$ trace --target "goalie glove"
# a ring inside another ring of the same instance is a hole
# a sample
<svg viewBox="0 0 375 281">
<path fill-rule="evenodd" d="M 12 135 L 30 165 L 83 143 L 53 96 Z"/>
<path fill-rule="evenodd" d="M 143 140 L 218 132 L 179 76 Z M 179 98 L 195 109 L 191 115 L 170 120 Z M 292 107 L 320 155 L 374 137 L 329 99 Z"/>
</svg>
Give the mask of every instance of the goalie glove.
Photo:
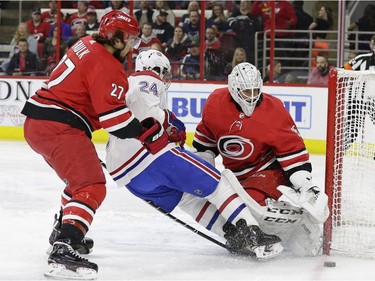
<svg viewBox="0 0 375 281">
<path fill-rule="evenodd" d="M 312 178 L 311 173 L 307 171 L 297 171 L 291 175 L 289 179 L 293 186 L 292 187 L 281 185 L 276 188 L 284 195 L 278 199 L 284 201 L 291 203 L 296 206 L 304 208 L 307 211 L 320 223 L 324 223 L 328 217 L 329 213 L 328 208 L 328 198 L 326 194 L 317 186 L 311 182 Z"/>
<path fill-rule="evenodd" d="M 153 154 L 155 154 L 168 145 L 168 137 L 164 129 L 161 125 L 156 119 L 152 117 L 149 117 L 141 121 L 142 126 L 143 126 L 141 135 L 138 138 L 147 149 L 148 150 Z"/>
<path fill-rule="evenodd" d="M 165 120 L 163 124 L 163 126 L 167 132 L 169 141 L 179 143 L 179 144 L 182 149 L 184 145 L 186 140 L 186 128 L 183 122 L 177 118 L 175 114 L 171 111 L 165 109 Z"/>
</svg>

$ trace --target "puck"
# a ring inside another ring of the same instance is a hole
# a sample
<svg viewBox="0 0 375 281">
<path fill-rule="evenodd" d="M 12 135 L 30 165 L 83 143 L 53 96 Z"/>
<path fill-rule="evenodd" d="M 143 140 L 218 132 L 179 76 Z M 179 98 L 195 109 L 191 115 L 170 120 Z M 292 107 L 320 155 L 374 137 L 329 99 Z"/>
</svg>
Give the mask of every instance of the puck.
<svg viewBox="0 0 375 281">
<path fill-rule="evenodd" d="M 331 261 L 328 261 L 324 262 L 324 267 L 336 267 L 336 262 Z"/>
</svg>

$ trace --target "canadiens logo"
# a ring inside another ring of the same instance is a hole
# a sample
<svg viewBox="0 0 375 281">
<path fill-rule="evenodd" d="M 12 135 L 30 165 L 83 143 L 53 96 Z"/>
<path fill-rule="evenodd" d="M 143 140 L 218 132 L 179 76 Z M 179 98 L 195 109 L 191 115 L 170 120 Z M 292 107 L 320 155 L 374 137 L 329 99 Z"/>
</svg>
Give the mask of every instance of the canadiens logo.
<svg viewBox="0 0 375 281">
<path fill-rule="evenodd" d="M 225 157 L 236 160 L 243 160 L 248 158 L 253 154 L 254 150 L 254 144 L 248 139 L 235 135 L 230 135 L 222 137 L 218 140 L 218 148 L 221 154 Z"/>
</svg>

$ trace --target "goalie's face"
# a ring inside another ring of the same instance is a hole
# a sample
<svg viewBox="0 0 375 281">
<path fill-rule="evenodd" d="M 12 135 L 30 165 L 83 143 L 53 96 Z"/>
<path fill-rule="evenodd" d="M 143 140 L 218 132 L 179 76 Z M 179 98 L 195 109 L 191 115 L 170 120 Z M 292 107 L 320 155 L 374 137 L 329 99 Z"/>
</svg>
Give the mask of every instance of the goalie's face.
<svg viewBox="0 0 375 281">
<path fill-rule="evenodd" d="M 256 88 L 252 89 L 245 89 L 239 92 L 240 97 L 244 100 L 251 104 L 252 103 L 257 102 L 258 98 L 259 100 L 260 89 Z"/>
<path fill-rule="evenodd" d="M 370 51 L 371 49 L 374 55 L 375 53 L 375 40 L 371 40 L 370 43 Z"/>
<path fill-rule="evenodd" d="M 241 63 L 234 67 L 232 71 L 228 76 L 228 86 L 230 93 L 232 97 L 240 106 L 245 115 L 250 116 L 254 110 L 259 99 L 260 98 L 262 85 L 263 85 L 260 73 L 255 66 L 249 63 L 245 62 L 246 63 Z"/>
</svg>

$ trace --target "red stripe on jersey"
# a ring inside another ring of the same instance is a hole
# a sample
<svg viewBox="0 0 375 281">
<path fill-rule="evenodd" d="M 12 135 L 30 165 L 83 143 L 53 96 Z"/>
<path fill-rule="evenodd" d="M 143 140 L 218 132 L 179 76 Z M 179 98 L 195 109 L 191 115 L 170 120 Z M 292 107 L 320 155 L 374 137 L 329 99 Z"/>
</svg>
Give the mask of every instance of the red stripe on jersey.
<svg viewBox="0 0 375 281">
<path fill-rule="evenodd" d="M 187 154 L 175 148 L 172 148 L 170 151 L 181 157 L 190 162 L 196 166 L 197 166 L 209 174 L 214 178 L 218 180 L 220 180 L 221 176 L 213 170 L 209 168 L 194 158 Z"/>
<path fill-rule="evenodd" d="M 112 127 L 122 123 L 124 123 L 129 120 L 133 117 L 132 113 L 129 111 L 126 112 L 120 115 L 113 115 L 113 117 L 106 120 L 104 120 L 100 122 L 102 126 L 104 129 Z M 112 112 L 111 114 L 113 114 Z M 119 127 L 118 129 L 120 129 Z"/>
<path fill-rule="evenodd" d="M 203 216 L 207 209 L 211 203 L 207 201 L 199 213 L 195 220 L 199 223 L 199 222 Z"/>
<path fill-rule="evenodd" d="M 225 208 L 236 198 L 240 196 L 239 195 L 235 193 L 236 194 L 233 194 L 225 200 L 225 201 L 220 207 L 218 210 L 221 214 Z"/>
<path fill-rule="evenodd" d="M 119 167 L 115 170 L 111 172 L 108 173 L 111 175 L 111 176 L 115 174 L 121 170 L 130 163 L 137 157 L 138 157 L 138 155 L 142 153 L 146 148 L 144 146 L 136 152 L 129 160 L 124 163 Z"/>
</svg>

